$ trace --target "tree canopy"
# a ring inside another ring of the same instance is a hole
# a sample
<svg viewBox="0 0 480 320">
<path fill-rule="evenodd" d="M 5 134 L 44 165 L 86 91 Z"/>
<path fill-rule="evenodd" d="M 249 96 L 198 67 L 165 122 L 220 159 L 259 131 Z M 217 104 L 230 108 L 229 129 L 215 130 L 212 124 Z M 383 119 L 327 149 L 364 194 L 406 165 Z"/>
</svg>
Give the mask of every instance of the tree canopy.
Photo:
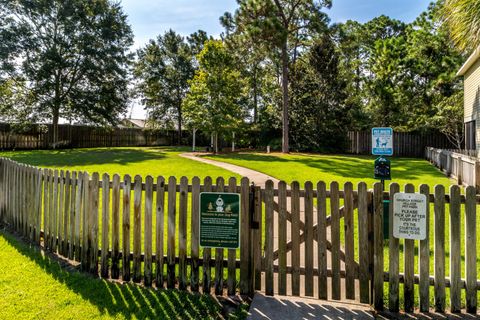
<svg viewBox="0 0 480 320">
<path fill-rule="evenodd" d="M 133 34 L 120 5 L 107 0 L 55 0 L 51 1 L 31 0 L 22 0 L 16 1 L 0 0 L 1 19 L 0 26 L 0 39 L 5 39 L 0 46 L 0 55 L 2 59 L 0 79 L 7 79 L 13 83 L 15 93 L 24 96 L 4 117 L 20 120 L 24 117 L 32 121 L 52 121 L 55 129 L 60 117 L 101 124 L 114 124 L 121 113 L 125 111 L 128 99 L 127 86 L 129 82 L 128 65 L 132 59 L 127 50 L 133 41 Z M 56 131 L 53 139 L 56 143 Z"/>
</svg>

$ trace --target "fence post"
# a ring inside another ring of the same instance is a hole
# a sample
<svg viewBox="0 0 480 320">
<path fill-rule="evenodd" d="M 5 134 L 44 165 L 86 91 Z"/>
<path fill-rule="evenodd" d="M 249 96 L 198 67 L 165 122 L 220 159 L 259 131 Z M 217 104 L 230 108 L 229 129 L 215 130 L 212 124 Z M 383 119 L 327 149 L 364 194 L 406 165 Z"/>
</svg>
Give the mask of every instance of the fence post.
<svg viewBox="0 0 480 320">
<path fill-rule="evenodd" d="M 475 186 L 477 190 L 480 190 L 480 161 L 476 160 L 475 163 L 475 170 L 474 175 Z"/>
<path fill-rule="evenodd" d="M 378 182 L 374 184 L 374 193 L 373 197 L 374 213 L 374 259 L 373 282 L 373 286 L 374 308 L 378 311 L 383 311 L 383 285 L 384 281 L 383 277 L 384 269 L 383 244 L 383 185 Z"/>
</svg>

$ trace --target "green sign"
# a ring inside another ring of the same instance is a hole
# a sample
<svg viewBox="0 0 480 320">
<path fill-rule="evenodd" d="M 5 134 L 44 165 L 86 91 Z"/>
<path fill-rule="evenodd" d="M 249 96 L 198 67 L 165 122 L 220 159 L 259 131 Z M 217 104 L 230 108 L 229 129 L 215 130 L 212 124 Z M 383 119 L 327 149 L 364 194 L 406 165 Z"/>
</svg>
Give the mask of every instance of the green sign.
<svg viewBox="0 0 480 320">
<path fill-rule="evenodd" d="M 386 180 L 391 180 L 391 165 L 390 160 L 382 156 L 380 156 L 375 160 L 374 165 L 374 177 L 375 179 Z"/>
<path fill-rule="evenodd" d="M 200 194 L 200 218 L 199 220 L 200 246 L 205 247 L 215 248 L 236 249 L 240 247 L 240 195 L 235 193 L 219 193 L 205 192 Z"/>
</svg>

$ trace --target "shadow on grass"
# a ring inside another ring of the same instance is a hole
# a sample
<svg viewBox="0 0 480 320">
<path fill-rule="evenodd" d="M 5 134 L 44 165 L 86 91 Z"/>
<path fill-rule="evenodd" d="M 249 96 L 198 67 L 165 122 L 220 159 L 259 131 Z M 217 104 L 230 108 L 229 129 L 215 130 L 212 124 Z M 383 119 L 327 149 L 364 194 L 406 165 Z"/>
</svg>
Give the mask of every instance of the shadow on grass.
<svg viewBox="0 0 480 320">
<path fill-rule="evenodd" d="M 165 158 L 167 149 L 156 148 L 155 150 L 143 148 L 124 148 L 118 149 L 114 148 L 110 149 L 106 148 L 104 149 L 83 149 L 61 150 L 47 150 L 25 151 L 5 153 L 5 155 L 15 161 L 37 166 L 53 167 L 80 166 L 110 164 L 114 164 L 127 165 L 133 163 L 138 163 L 150 160 L 160 160 Z"/>
<path fill-rule="evenodd" d="M 372 156 L 352 156 L 348 155 L 338 156 L 320 156 L 304 154 L 296 155 L 292 153 L 290 158 L 272 155 L 232 153 L 219 155 L 212 157 L 217 159 L 240 160 L 262 162 L 266 164 L 280 163 L 288 165 L 288 163 L 294 164 L 297 163 L 325 172 L 347 178 L 363 179 L 372 175 L 373 160 L 376 158 Z M 435 167 L 422 163 L 422 159 L 404 158 L 393 158 L 392 172 L 398 179 L 414 179 L 421 175 L 437 174 Z M 371 165 L 364 165 L 367 160 Z"/>
<path fill-rule="evenodd" d="M 113 317 L 121 315 L 127 319 L 135 318 L 140 319 L 148 318 L 153 319 L 205 319 L 217 318 L 219 314 L 219 308 L 211 297 L 175 290 L 162 290 L 146 289 L 133 284 L 124 284 L 114 283 L 92 277 L 77 271 L 67 271 L 61 266 L 62 262 L 42 254 L 38 247 L 26 245 L 7 232 L 0 230 L 0 236 L 25 257 L 35 262 L 45 272 L 54 277 L 55 280 L 63 284 L 86 300 L 97 307 L 101 313 L 106 313 Z"/>
</svg>

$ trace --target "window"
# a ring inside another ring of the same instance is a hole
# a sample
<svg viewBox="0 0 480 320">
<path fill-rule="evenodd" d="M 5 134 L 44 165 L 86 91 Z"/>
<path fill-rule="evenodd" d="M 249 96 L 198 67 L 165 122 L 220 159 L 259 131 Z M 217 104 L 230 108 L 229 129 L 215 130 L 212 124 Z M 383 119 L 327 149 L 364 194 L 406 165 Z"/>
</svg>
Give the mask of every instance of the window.
<svg viewBox="0 0 480 320">
<path fill-rule="evenodd" d="M 466 149 L 471 150 L 475 150 L 476 148 L 476 125 L 475 121 L 470 121 L 465 123 L 465 145 Z"/>
</svg>

